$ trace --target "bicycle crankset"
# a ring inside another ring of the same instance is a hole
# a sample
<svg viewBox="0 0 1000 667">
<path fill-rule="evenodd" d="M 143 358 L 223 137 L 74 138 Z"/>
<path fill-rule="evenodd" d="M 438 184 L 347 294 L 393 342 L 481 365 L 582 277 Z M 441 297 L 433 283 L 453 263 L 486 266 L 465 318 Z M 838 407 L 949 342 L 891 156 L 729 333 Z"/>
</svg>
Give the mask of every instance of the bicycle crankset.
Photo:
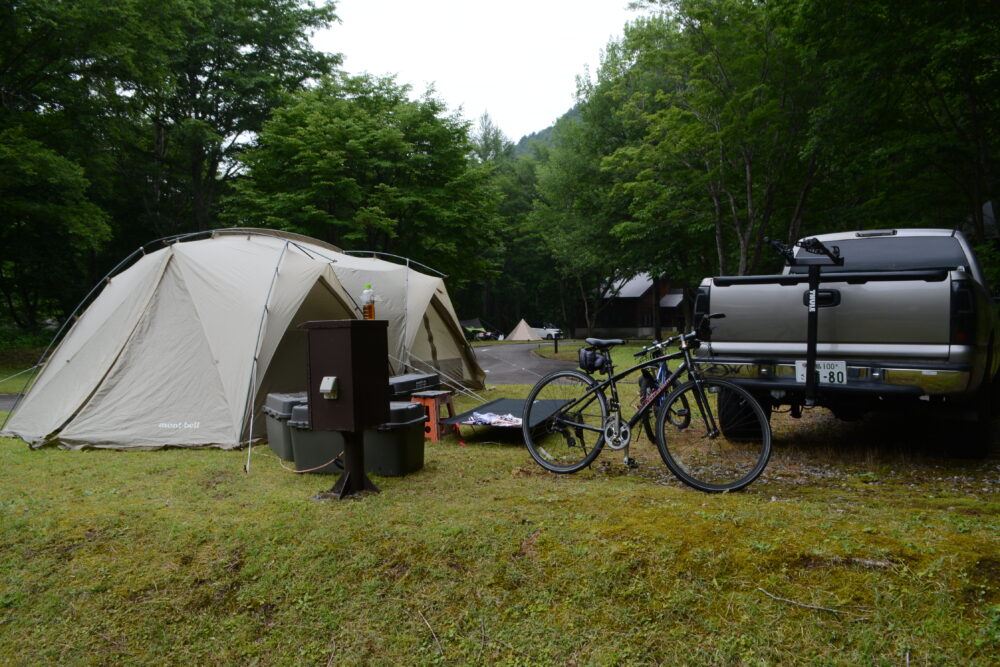
<svg viewBox="0 0 1000 667">
<path fill-rule="evenodd" d="M 606 420 L 604 431 L 604 436 L 607 446 L 613 450 L 620 450 L 628 447 L 631 439 L 631 429 L 627 423 L 613 417 Z"/>
</svg>

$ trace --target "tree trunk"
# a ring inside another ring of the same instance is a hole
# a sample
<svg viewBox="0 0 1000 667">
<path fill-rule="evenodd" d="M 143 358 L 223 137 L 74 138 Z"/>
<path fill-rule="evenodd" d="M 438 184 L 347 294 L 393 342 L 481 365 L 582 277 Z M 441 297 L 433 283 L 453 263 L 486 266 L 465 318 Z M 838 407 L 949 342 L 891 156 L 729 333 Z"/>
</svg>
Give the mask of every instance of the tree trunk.
<svg viewBox="0 0 1000 667">
<path fill-rule="evenodd" d="M 196 231 L 207 231 L 212 221 L 212 210 L 218 187 L 218 178 L 219 156 L 214 152 L 210 155 L 206 154 L 203 147 L 198 147 L 192 157 L 191 173 L 192 181 L 192 212 Z"/>
<path fill-rule="evenodd" d="M 652 303 L 653 315 L 654 340 L 662 340 L 662 329 L 660 313 L 660 298 L 661 280 L 658 274 L 655 274 L 652 281 L 653 297 L 653 305 Z"/>
<path fill-rule="evenodd" d="M 816 159 L 814 154 L 811 158 L 807 167 L 805 179 L 799 193 L 789 226 L 786 242 L 790 244 L 794 243 L 799 237 L 804 210 L 808 196 L 813 184 L 813 179 L 816 167 Z"/>
<path fill-rule="evenodd" d="M 586 291 L 583 285 L 582 279 L 576 278 L 580 293 L 581 303 L 584 309 L 584 321 L 585 323 L 587 336 L 592 335 L 592 323 L 590 318 L 589 305 L 587 298 Z"/>
<path fill-rule="evenodd" d="M 27 324 L 20 316 L 20 314 L 15 304 L 10 290 L 4 286 L 3 281 L 0 279 L 0 293 L 2 293 L 9 313 L 14 322 L 20 329 L 27 329 Z"/>
<path fill-rule="evenodd" d="M 559 292 L 559 298 L 560 310 L 564 322 L 568 324 L 567 330 L 573 333 L 574 331 L 574 322 L 570 317 L 568 311 L 568 305 L 565 298 L 564 291 L 561 283 L 557 283 Z"/>
<path fill-rule="evenodd" d="M 691 331 L 694 325 L 693 318 L 693 306 L 697 293 L 696 288 L 684 287 L 681 305 L 684 321 L 683 332 Z"/>
<path fill-rule="evenodd" d="M 725 275 L 725 260 L 723 236 L 723 229 L 721 208 L 721 204 L 716 193 L 712 192 L 711 196 L 713 203 L 715 218 L 714 222 L 715 242 L 717 254 L 718 266 L 718 275 Z"/>
</svg>

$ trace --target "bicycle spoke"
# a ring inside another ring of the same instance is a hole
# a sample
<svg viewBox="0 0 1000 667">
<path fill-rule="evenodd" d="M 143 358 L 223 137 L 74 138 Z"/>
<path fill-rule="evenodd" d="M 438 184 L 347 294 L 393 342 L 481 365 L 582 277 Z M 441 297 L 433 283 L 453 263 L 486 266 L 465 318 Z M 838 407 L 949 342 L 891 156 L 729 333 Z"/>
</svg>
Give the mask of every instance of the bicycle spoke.
<svg viewBox="0 0 1000 667">
<path fill-rule="evenodd" d="M 591 390 L 595 382 L 585 374 L 575 371 L 561 371 L 544 378 L 532 391 L 529 396 L 524 421 L 525 442 L 534 459 L 545 468 L 554 472 L 574 472 L 584 467 L 597 456 L 603 443 L 603 426 L 606 415 L 606 403 L 602 392 Z M 533 414 L 543 414 L 555 408 L 554 414 L 535 428 L 530 427 Z"/>
<path fill-rule="evenodd" d="M 703 384 L 704 392 L 700 393 L 695 383 L 688 383 L 668 399 L 667 411 L 658 422 L 658 446 L 665 463 L 684 482 L 705 491 L 727 491 L 742 488 L 751 483 L 762 471 L 770 455 L 770 429 L 762 409 L 745 390 L 724 381 L 706 380 Z M 670 411 L 685 398 L 691 414 L 688 427 L 679 428 L 670 422 Z"/>
</svg>

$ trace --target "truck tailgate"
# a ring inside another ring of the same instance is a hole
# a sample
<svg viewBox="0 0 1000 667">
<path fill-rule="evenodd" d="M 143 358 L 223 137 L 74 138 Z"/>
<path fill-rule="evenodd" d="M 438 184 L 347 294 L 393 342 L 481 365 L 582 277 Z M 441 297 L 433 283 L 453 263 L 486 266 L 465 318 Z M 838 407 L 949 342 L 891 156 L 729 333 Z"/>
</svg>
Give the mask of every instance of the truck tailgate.
<svg viewBox="0 0 1000 667">
<path fill-rule="evenodd" d="M 951 288 L 945 271 L 939 280 L 838 280 L 832 276 L 825 278 L 820 290 L 818 317 L 818 352 L 820 356 L 846 358 L 901 358 L 933 360 L 945 360 L 949 357 Z M 770 281 L 745 282 L 720 278 L 713 281 L 710 294 L 710 310 L 727 314 L 727 318 L 713 322 L 712 348 L 714 354 L 736 354 L 749 353 L 800 357 L 805 355 L 807 331 L 807 284 L 788 284 L 790 276 L 772 276 Z"/>
</svg>

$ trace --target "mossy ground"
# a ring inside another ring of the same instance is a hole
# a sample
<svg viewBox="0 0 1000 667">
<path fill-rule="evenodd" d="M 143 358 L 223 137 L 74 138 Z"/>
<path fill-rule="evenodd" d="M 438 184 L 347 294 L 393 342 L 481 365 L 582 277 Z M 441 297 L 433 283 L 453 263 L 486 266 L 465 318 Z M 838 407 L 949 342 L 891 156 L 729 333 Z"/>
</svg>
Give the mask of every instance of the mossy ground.
<svg viewBox="0 0 1000 667">
<path fill-rule="evenodd" d="M 0 439 L 0 655 L 4 664 L 367 664 L 412 663 L 535 664 L 994 664 L 1000 645 L 1000 461 L 963 462 L 942 457 L 917 433 L 875 423 L 843 424 L 816 410 L 799 422 L 776 416 L 776 457 L 761 479 L 741 494 L 707 495 L 683 487 L 664 470 L 653 447 L 642 439 L 632 450 L 643 465 L 630 471 L 612 451 L 577 475 L 557 476 L 541 471 L 511 431 L 481 429 L 426 445 L 425 469 L 403 478 L 374 478 L 382 493 L 341 502 L 310 500 L 335 481 L 329 476 L 291 474 L 263 447 L 255 447 L 249 475 L 243 472 L 247 451 L 183 450 L 144 452 L 29 450 L 20 440 Z M 488 392 L 488 398 L 525 395 L 529 387 L 507 386 Z M 459 410 L 475 405 L 463 397 Z"/>
</svg>

